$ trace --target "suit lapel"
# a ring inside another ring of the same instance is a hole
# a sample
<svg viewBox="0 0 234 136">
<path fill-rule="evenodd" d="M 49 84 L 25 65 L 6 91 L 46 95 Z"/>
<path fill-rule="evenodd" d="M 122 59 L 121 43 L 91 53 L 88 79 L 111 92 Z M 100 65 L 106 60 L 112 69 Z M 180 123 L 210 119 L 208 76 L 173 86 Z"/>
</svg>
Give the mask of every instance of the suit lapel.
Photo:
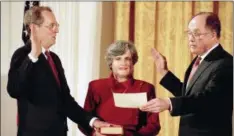
<svg viewBox="0 0 234 136">
<path fill-rule="evenodd" d="M 209 61 L 211 62 L 208 62 L 204 60 L 203 60 L 201 64 L 199 66 L 197 70 L 194 74 L 193 77 L 192 77 L 190 82 L 189 83 L 188 87 L 186 89 L 185 95 L 186 95 L 190 92 L 191 88 L 201 75 L 205 70 L 205 69 L 209 67 L 209 65 L 213 62 Z"/>
<path fill-rule="evenodd" d="M 55 83 L 55 87 L 56 85 L 59 90 L 60 88 L 53 74 L 53 72 L 51 68 L 49 63 L 45 57 L 43 53 L 41 53 L 39 57 L 39 60 L 41 60 L 41 62 L 45 67 L 46 72 L 47 70 L 48 76 L 49 77 L 51 77 L 51 81 L 52 81 L 54 85 Z"/>
<path fill-rule="evenodd" d="M 192 67 L 196 59 L 195 57 L 193 60 L 186 71 L 184 79 L 183 89 L 181 90 L 183 90 L 182 93 L 182 94 L 186 94 L 186 89 L 188 81 L 189 75 L 192 69 Z"/>
<path fill-rule="evenodd" d="M 185 87 L 187 86 L 184 86 L 185 90 L 186 88 L 185 95 L 188 95 L 191 91 L 194 84 L 199 78 L 204 71 L 212 64 L 212 62 L 220 58 L 220 55 L 221 57 L 223 51 L 224 51 L 221 45 L 218 46 L 209 53 L 204 59 L 199 66 L 197 70 L 194 74 L 187 88 Z M 191 67 L 189 70 L 190 72 L 188 72 L 186 76 L 187 76 L 185 81 L 187 82 L 189 74 L 191 71 Z M 195 62 L 193 61 L 193 62 L 190 66 Z M 197 58 L 193 59 L 195 60 Z"/>
<path fill-rule="evenodd" d="M 58 73 L 58 77 L 60 82 L 61 87 L 62 86 L 62 82 L 63 78 L 62 79 L 64 71 L 60 62 L 59 63 L 59 58 L 58 58 L 53 54 L 55 53 L 51 53 L 51 55 L 55 65 L 55 67 Z M 57 82 L 55 79 L 56 83 L 57 83 Z"/>
</svg>

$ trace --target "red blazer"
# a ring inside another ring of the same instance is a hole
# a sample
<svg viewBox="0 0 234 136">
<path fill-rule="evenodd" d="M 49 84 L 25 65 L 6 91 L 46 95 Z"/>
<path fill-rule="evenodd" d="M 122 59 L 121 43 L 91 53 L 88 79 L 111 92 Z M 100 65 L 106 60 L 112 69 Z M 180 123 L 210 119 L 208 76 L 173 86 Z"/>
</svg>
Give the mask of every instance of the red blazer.
<svg viewBox="0 0 234 136">
<path fill-rule="evenodd" d="M 132 78 L 127 81 L 122 83 L 118 83 L 111 75 L 109 78 L 101 79 L 90 82 L 87 95 L 85 102 L 84 108 L 85 110 L 93 113 L 94 115 L 107 122 L 123 126 L 125 135 L 129 136 L 133 135 L 154 136 L 160 131 L 159 114 L 157 113 L 149 113 L 143 112 L 138 109 L 132 108 L 123 108 L 115 107 L 114 102 L 112 91 L 122 93 L 122 92 L 129 93 L 146 92 L 148 100 L 155 98 L 155 89 L 153 85 L 149 83 L 140 80 L 136 80 Z"/>
</svg>

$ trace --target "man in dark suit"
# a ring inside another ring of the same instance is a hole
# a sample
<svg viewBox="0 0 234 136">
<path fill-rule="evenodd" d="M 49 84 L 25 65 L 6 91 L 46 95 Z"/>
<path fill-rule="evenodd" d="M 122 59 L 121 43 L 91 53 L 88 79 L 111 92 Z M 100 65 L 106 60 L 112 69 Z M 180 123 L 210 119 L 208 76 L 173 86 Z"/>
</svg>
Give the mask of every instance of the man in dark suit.
<svg viewBox="0 0 234 136">
<path fill-rule="evenodd" d="M 93 127 L 95 128 L 99 128 L 103 126 L 109 126 L 109 124 L 101 121 L 86 112 L 79 106 L 71 95 L 64 73 L 64 69 L 58 56 L 49 49 L 55 42 L 59 26 L 53 13 L 49 7 L 45 7 L 33 7 L 25 13 L 24 23 L 30 35 L 30 39 L 25 46 L 21 47 L 15 51 L 11 60 L 10 68 L 9 72 L 7 89 L 10 96 L 18 100 L 18 105 L 19 122 L 18 129 L 18 136 L 66 136 L 67 130 L 67 118 L 68 116 L 71 120 L 85 128 Z"/>
<path fill-rule="evenodd" d="M 189 45 L 191 53 L 197 55 L 192 62 L 186 71 L 183 83 L 172 73 L 167 69 L 166 58 L 153 48 L 152 53 L 158 71 L 163 77 L 159 83 L 172 93 L 176 97 L 167 99 L 157 98 L 148 102 L 145 106 L 141 107 L 142 111 L 157 112 L 161 112 L 165 110 L 169 110 L 172 116 L 181 116 L 180 121 L 179 136 L 232 136 L 232 121 L 233 99 L 233 56 L 226 52 L 222 47 L 219 42 L 221 27 L 219 18 L 216 14 L 208 12 L 202 12 L 193 17 L 188 26 L 188 31 Z"/>
</svg>

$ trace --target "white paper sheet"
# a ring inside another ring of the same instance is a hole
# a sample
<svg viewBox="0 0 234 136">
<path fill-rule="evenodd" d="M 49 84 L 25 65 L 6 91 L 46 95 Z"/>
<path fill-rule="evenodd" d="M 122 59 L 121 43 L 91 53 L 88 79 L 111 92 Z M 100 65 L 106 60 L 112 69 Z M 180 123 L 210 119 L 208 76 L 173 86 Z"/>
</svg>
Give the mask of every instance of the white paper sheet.
<svg viewBox="0 0 234 136">
<path fill-rule="evenodd" d="M 113 91 L 114 102 L 116 107 L 129 108 L 140 108 L 143 104 L 147 103 L 147 97 L 146 92 L 140 93 L 114 93 Z"/>
</svg>

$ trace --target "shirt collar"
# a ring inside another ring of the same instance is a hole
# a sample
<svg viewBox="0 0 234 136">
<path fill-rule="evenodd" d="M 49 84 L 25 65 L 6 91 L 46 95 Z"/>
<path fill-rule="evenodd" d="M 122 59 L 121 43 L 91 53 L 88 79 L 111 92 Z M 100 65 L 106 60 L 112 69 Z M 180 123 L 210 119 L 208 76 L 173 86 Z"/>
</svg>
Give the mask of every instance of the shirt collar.
<svg viewBox="0 0 234 136">
<path fill-rule="evenodd" d="M 215 45 L 202 55 L 199 57 L 201 57 L 200 64 L 202 62 L 207 55 L 219 45 L 219 43 L 216 43 Z"/>
<path fill-rule="evenodd" d="M 112 86 L 113 87 L 118 84 L 122 84 L 125 88 L 127 88 L 132 85 L 133 85 L 134 80 L 133 76 L 130 76 L 128 80 L 123 82 L 118 82 L 115 78 L 113 74 L 113 71 L 112 73 L 111 71 L 109 79 L 110 77 Z"/>
<path fill-rule="evenodd" d="M 45 53 L 46 51 L 50 52 L 49 48 L 47 51 L 43 46 L 42 48 L 42 52 L 46 59 L 47 59 L 47 57 Z"/>
</svg>

